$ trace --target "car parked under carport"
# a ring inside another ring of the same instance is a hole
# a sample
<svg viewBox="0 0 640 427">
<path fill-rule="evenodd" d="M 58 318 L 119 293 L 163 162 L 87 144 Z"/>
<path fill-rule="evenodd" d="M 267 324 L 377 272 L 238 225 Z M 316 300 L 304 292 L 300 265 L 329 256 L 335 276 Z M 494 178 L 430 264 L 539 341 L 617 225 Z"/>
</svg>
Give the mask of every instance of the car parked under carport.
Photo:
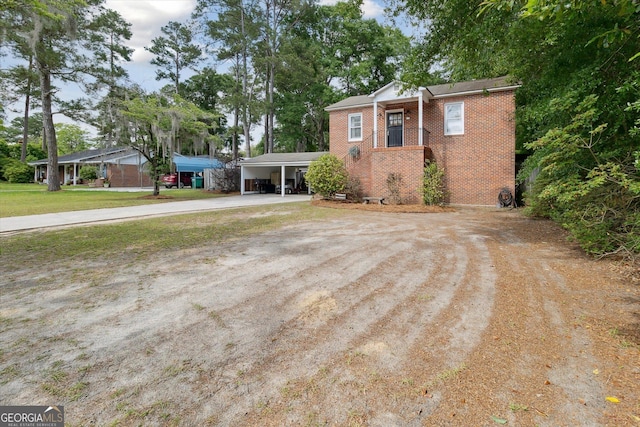
<svg viewBox="0 0 640 427">
<path fill-rule="evenodd" d="M 304 185 L 304 175 L 312 161 L 329 152 L 305 152 L 301 153 L 270 153 L 253 158 L 245 159 L 241 162 L 241 194 L 256 194 L 264 192 L 274 192 L 281 195 L 290 194 L 302 191 L 309 193 L 312 191 Z"/>
</svg>

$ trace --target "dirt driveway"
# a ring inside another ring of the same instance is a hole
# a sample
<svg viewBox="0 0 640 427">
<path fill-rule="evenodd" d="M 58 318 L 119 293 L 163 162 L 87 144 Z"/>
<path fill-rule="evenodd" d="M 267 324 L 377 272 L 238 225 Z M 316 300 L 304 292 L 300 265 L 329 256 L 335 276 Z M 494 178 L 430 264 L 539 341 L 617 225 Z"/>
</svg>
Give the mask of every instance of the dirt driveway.
<svg viewBox="0 0 640 427">
<path fill-rule="evenodd" d="M 565 241 L 565 234 L 550 222 L 527 219 L 514 211 L 465 209 L 450 213 L 428 214 L 349 211 L 323 221 L 302 221 L 245 238 L 158 257 L 148 264 L 120 264 L 104 286 L 73 278 L 73 273 L 40 272 L 35 267 L 1 268 L 0 337 L 0 404 L 65 404 L 67 425 L 374 426 L 605 426 L 640 426 L 639 289 L 610 262 L 590 260 Z"/>
</svg>

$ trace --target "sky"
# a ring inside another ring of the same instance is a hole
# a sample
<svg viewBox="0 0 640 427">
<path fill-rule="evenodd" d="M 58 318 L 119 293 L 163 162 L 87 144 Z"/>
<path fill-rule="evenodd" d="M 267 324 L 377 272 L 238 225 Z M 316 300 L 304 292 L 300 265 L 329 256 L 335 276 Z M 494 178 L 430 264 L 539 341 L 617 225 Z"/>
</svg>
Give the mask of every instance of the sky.
<svg viewBox="0 0 640 427">
<path fill-rule="evenodd" d="M 169 83 L 167 80 L 159 82 L 155 80 L 155 67 L 150 64 L 153 55 L 144 49 L 151 44 L 152 39 L 162 35 L 161 28 L 171 21 L 184 22 L 189 18 L 196 5 L 196 0 L 106 0 L 106 6 L 118 12 L 127 21 L 131 23 L 132 37 L 128 44 L 134 51 L 131 62 L 123 65 L 129 73 L 130 80 L 140 85 L 148 91 L 156 90 Z M 365 18 L 383 19 L 384 9 L 377 0 L 364 0 L 362 10 Z M 320 0 L 321 5 L 331 5 L 337 3 L 337 0 Z"/>
<path fill-rule="evenodd" d="M 134 51 L 130 63 L 122 64 L 128 72 L 131 80 L 149 91 L 160 89 L 164 85 L 171 82 L 165 81 L 156 82 L 155 77 L 155 67 L 149 64 L 154 55 L 144 49 L 151 45 L 151 40 L 156 37 L 161 36 L 161 27 L 167 25 L 169 21 L 184 22 L 189 18 L 196 5 L 196 0 L 106 0 L 106 7 L 117 11 L 127 22 L 131 23 L 132 39 L 127 43 Z"/>
<path fill-rule="evenodd" d="M 151 45 L 152 39 L 162 35 L 161 28 L 171 21 L 184 22 L 189 19 L 196 5 L 196 0 L 105 0 L 105 6 L 116 11 L 131 25 L 132 36 L 127 45 L 133 49 L 132 60 L 121 65 L 128 71 L 130 81 L 139 85 L 148 92 L 157 91 L 170 82 L 166 80 L 160 81 L 155 80 L 155 66 L 149 63 L 154 56 L 144 48 Z M 384 21 L 384 9 L 381 3 L 384 0 L 364 0 L 362 8 L 364 17 Z M 61 86 L 61 94 L 63 98 L 75 99 L 87 96 L 82 93 L 77 85 Z M 54 122 L 73 123 L 80 125 L 92 135 L 95 135 L 95 129 L 60 115 L 54 115 Z M 19 111 L 10 111 L 22 109 L 20 105 L 11 105 L 6 111 L 8 124 L 14 118 L 23 114 Z M 319 0 L 321 5 L 334 5 L 338 0 Z M 224 64 L 219 64 L 218 71 L 224 72 Z M 189 74 L 185 72 L 183 77 L 188 78 Z"/>
</svg>

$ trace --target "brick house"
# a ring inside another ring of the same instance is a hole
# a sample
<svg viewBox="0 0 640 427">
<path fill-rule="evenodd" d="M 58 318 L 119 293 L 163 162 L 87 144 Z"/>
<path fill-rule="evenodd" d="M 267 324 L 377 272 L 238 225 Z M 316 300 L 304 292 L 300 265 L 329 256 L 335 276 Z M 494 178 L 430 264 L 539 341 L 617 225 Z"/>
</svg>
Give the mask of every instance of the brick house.
<svg viewBox="0 0 640 427">
<path fill-rule="evenodd" d="M 387 177 L 392 173 L 401 175 L 401 196 L 404 203 L 420 203 L 421 197 L 420 190 L 425 160 L 433 160 L 445 170 L 444 182 L 449 204 L 496 205 L 498 194 L 505 186 L 515 195 L 515 92 L 517 86 L 504 77 L 498 78 L 424 87 L 403 93 L 398 83 L 391 83 L 370 95 L 353 96 L 327 107 L 330 117 L 330 152 L 344 161 L 350 174 L 360 180 L 365 195 L 376 197 L 388 197 Z"/>
<path fill-rule="evenodd" d="M 135 187 L 152 186 L 153 182 L 144 169 L 146 159 L 133 149 L 126 147 L 117 147 L 113 148 L 91 149 L 65 155 L 59 156 L 58 161 L 60 184 L 76 185 L 80 183 L 79 170 L 84 165 L 90 165 L 98 168 L 100 178 L 109 180 L 112 187 Z M 46 182 L 47 174 L 48 158 L 27 163 L 35 168 L 34 182 Z"/>
</svg>

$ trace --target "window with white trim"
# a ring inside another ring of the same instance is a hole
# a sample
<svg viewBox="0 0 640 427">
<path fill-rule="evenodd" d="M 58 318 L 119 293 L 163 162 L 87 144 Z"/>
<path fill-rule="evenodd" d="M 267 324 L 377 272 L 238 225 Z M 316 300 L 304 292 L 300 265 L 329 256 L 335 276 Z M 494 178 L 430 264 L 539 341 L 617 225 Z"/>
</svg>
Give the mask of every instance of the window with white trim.
<svg viewBox="0 0 640 427">
<path fill-rule="evenodd" d="M 362 140 L 362 113 L 358 113 L 354 114 L 348 114 L 348 141 L 358 141 Z"/>
<path fill-rule="evenodd" d="M 444 135 L 459 135 L 464 134 L 464 102 L 457 102 L 455 103 L 448 103 L 444 104 L 445 113 L 444 116 Z"/>
</svg>

